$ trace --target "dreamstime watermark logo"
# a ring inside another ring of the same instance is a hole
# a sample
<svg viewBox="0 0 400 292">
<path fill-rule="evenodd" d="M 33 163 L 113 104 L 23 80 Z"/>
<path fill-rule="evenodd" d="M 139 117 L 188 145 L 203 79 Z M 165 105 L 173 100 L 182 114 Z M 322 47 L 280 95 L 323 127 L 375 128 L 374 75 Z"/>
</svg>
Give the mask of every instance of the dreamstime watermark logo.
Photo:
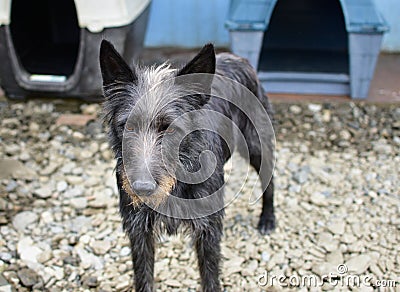
<svg viewBox="0 0 400 292">
<path fill-rule="evenodd" d="M 232 154 L 236 148 L 242 157 L 249 161 L 255 157 L 259 160 L 259 167 L 262 189 L 258 189 L 257 181 L 252 183 L 249 204 L 257 202 L 267 187 L 272 175 L 275 163 L 275 134 L 265 104 L 247 88 L 234 80 L 217 75 L 203 74 L 190 74 L 167 79 L 155 85 L 139 98 L 130 112 L 126 123 L 133 131 L 125 129 L 122 142 L 122 157 L 126 176 L 131 187 L 140 176 L 148 174 L 157 185 L 158 197 L 162 191 L 167 199 L 161 204 L 152 204 L 151 199 L 146 198 L 143 202 L 160 213 L 174 218 L 187 219 L 201 218 L 217 212 L 233 201 L 241 192 L 246 183 L 251 166 L 235 174 L 235 180 L 241 183 L 232 185 L 233 190 L 228 197 L 224 193 L 224 185 L 231 180 L 229 172 L 224 183 L 220 183 L 215 175 L 221 176 L 224 158 L 221 147 L 227 147 Z M 214 180 L 206 194 L 191 194 L 192 200 L 170 195 L 171 190 L 176 186 L 177 182 L 196 186 L 208 180 Z M 169 120 L 168 128 L 164 129 L 162 136 L 154 132 L 154 125 L 161 121 Z M 212 95 L 212 101 L 207 102 L 202 103 L 201 99 Z M 195 106 L 190 110 L 185 110 L 189 104 Z M 233 161 L 231 170 L 236 167 Z M 199 138 L 200 131 L 204 135 Z M 196 107 L 196 103 L 202 104 Z"/>
<path fill-rule="evenodd" d="M 283 274 L 277 275 L 265 271 L 257 277 L 257 282 L 260 287 L 272 286 L 289 287 L 295 287 L 300 288 L 304 287 L 313 288 L 318 288 L 327 285 L 334 287 L 348 288 L 353 287 L 353 288 L 358 287 L 396 287 L 396 280 L 377 280 L 371 275 L 355 275 L 348 273 L 348 267 L 344 264 L 337 265 L 337 271 L 324 275 L 319 276 L 314 274 L 302 275 L 292 275 L 288 276 Z"/>
</svg>

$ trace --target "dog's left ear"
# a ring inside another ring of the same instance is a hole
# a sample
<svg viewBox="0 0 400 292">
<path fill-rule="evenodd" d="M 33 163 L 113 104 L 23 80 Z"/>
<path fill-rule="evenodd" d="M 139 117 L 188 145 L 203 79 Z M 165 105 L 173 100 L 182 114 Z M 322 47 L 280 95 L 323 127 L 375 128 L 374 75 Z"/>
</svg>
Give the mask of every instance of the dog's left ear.
<svg viewBox="0 0 400 292">
<path fill-rule="evenodd" d="M 210 43 L 211 44 L 206 44 L 198 54 L 186 65 L 178 72 L 177 76 L 180 76 L 189 74 L 200 73 L 215 74 L 216 61 L 215 57 L 215 53 L 214 46 Z"/>
<path fill-rule="evenodd" d="M 203 94 L 196 94 L 190 97 L 187 101 L 192 104 L 196 107 L 201 107 L 207 103 L 210 97 L 212 83 L 216 68 L 216 59 L 214 47 L 212 44 L 206 44 L 201 50 L 193 59 L 180 70 L 178 72 L 177 77 L 193 74 L 198 74 L 200 73 L 205 74 L 199 77 L 193 77 L 194 79 L 193 81 L 189 76 L 183 79 L 179 78 L 177 80 L 181 85 L 187 82 L 191 85 L 199 86 L 199 78 L 201 78 L 200 86 L 199 90 Z M 197 84 L 191 84 L 192 82 Z"/>
</svg>

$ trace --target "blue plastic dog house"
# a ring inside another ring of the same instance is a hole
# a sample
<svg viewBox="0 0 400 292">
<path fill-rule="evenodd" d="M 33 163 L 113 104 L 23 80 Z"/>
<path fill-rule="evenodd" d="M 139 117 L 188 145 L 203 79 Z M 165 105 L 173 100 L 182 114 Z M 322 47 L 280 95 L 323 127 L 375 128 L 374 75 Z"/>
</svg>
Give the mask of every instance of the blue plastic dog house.
<svg viewBox="0 0 400 292">
<path fill-rule="evenodd" d="M 388 30 L 386 23 L 377 11 L 372 0 L 267 0 L 231 0 L 228 18 L 226 25 L 230 32 L 232 52 L 247 58 L 254 67 L 258 69 L 260 79 L 268 92 L 316 94 L 349 95 L 353 98 L 367 98 L 371 78 L 372 79 L 384 32 Z"/>
</svg>

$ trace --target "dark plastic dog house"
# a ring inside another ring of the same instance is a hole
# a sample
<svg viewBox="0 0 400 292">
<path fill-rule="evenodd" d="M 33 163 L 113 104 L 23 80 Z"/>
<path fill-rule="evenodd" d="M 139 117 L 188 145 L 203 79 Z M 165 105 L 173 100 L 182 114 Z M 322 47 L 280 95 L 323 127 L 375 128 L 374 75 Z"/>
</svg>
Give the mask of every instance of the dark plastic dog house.
<svg viewBox="0 0 400 292">
<path fill-rule="evenodd" d="M 377 11 L 372 0 L 244 0 L 231 0 L 228 19 L 225 26 L 230 30 L 231 42 L 231 48 L 233 52 L 249 59 L 250 63 L 258 70 L 260 79 L 268 92 L 319 94 L 349 95 L 353 98 L 367 98 L 370 83 L 372 79 L 384 32 L 388 29 L 386 23 Z"/>
<path fill-rule="evenodd" d="M 97 98 L 101 96 L 101 78 L 98 60 L 98 53 L 101 40 L 105 38 L 113 42 L 118 50 L 123 53 L 126 60 L 131 61 L 135 58 L 143 45 L 148 16 L 150 0 L 36 0 L 0 0 L 0 84 L 9 98 L 18 98 L 42 96 L 59 97 Z"/>
</svg>

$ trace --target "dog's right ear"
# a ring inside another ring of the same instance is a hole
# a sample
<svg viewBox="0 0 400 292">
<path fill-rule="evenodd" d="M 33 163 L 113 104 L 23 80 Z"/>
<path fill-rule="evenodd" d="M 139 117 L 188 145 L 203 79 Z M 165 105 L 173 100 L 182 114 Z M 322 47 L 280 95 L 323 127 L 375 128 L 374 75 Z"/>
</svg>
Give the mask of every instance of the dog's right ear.
<svg viewBox="0 0 400 292">
<path fill-rule="evenodd" d="M 128 83 L 132 82 L 135 83 L 137 79 L 135 72 L 131 69 L 121 56 L 116 50 L 112 44 L 106 40 L 102 40 L 100 50 L 100 64 L 101 72 L 103 80 L 103 86 L 109 85 L 113 83 Z"/>
</svg>

